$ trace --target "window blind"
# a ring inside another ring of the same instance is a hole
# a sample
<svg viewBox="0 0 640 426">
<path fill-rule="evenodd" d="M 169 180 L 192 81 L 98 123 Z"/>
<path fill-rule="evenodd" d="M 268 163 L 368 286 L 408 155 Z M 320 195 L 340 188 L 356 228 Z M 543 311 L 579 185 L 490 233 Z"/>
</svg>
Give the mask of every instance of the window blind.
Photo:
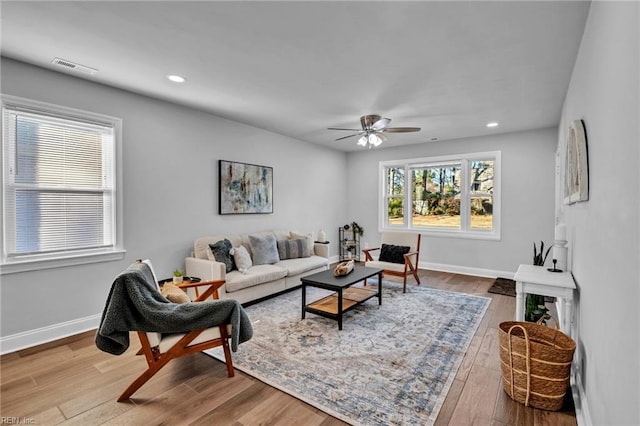
<svg viewBox="0 0 640 426">
<path fill-rule="evenodd" d="M 115 239 L 115 201 L 114 125 L 97 123 L 72 117 L 62 117 L 28 109 L 5 107 L 3 111 L 4 211 L 5 241 L 5 255 L 9 257 L 112 247 Z"/>
</svg>

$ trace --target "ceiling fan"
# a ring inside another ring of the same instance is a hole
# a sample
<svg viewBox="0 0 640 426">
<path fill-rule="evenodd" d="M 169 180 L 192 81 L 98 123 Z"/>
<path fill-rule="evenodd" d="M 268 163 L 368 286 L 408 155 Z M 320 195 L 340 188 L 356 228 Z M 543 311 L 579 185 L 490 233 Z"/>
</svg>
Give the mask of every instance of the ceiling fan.
<svg viewBox="0 0 640 426">
<path fill-rule="evenodd" d="M 392 120 L 388 118 L 383 118 L 379 115 L 365 115 L 360 118 L 362 129 L 332 128 L 328 128 L 328 130 L 339 130 L 357 132 L 343 137 L 335 139 L 337 141 L 356 136 L 361 136 L 358 140 L 358 145 L 363 146 L 367 146 L 370 148 L 378 146 L 387 139 L 384 133 L 396 133 L 415 132 L 420 131 L 420 127 L 387 127 Z"/>
</svg>

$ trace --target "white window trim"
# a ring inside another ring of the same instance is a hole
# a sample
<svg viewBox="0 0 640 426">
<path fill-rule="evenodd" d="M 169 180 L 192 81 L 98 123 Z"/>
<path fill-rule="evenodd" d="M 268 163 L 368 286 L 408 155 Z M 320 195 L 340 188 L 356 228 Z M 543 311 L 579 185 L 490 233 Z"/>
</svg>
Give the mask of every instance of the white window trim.
<svg viewBox="0 0 640 426">
<path fill-rule="evenodd" d="M 379 222 L 378 227 L 379 232 L 389 231 L 408 232 L 419 232 L 424 235 L 440 237 L 491 240 L 501 240 L 501 151 L 490 151 L 465 154 L 383 161 L 379 162 L 378 213 Z M 468 212 L 468 167 L 462 167 L 462 182 L 466 182 L 461 188 L 461 229 L 419 228 L 411 228 L 409 221 L 412 203 L 411 192 L 405 189 L 412 186 L 410 169 L 419 166 L 444 164 L 452 162 L 466 162 L 479 159 L 494 159 L 493 218 L 493 229 L 489 231 L 467 229 L 469 217 Z M 404 201 L 404 216 L 407 220 L 401 225 L 388 225 L 387 217 L 388 211 L 386 203 L 386 188 L 385 169 L 389 167 L 403 167 L 405 171 L 405 178 L 410 182 L 405 182 Z"/>
<path fill-rule="evenodd" d="M 0 261 L 0 275 L 29 271 L 124 259 L 125 252 L 123 239 L 124 227 L 123 190 L 122 119 L 114 117 L 48 103 L 9 95 L 1 94 L 1 108 L 23 108 L 65 118 L 76 118 L 114 125 L 115 148 L 115 166 L 114 185 L 116 193 L 115 202 L 116 227 L 115 232 L 115 243 L 112 248 L 83 250 L 67 254 L 41 254 L 16 258 L 11 258 L 6 255 L 5 246 L 5 237 L 6 233 L 4 219 L 0 231 L 0 241 L 2 241 L 2 253 Z M 4 189 L 4 181 L 6 171 L 4 161 L 1 162 L 0 187 Z M 0 200 L 0 206 L 4 216 L 5 203 L 4 190 Z M 0 145 L 2 152 L 0 158 L 4 160 L 4 140 Z M 0 134 L 5 135 L 2 120 L 0 120 Z"/>
</svg>

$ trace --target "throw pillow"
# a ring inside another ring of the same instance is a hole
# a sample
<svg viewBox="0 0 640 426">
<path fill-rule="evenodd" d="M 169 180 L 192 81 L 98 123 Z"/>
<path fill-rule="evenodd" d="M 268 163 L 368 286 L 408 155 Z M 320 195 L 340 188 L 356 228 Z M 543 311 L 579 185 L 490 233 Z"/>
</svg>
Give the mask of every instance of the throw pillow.
<svg viewBox="0 0 640 426">
<path fill-rule="evenodd" d="M 253 255 L 253 264 L 256 265 L 277 263 L 280 259 L 279 259 L 276 240 L 274 234 L 268 234 L 266 235 L 249 235 L 250 244 Z"/>
<path fill-rule="evenodd" d="M 314 253 L 314 244 L 313 237 L 311 233 L 305 234 L 299 234 L 295 232 L 290 232 L 290 234 L 289 238 L 292 239 L 306 239 L 308 247 L 309 255 L 315 254 Z"/>
<path fill-rule="evenodd" d="M 247 270 L 253 266 L 252 260 L 247 250 L 244 246 L 238 246 L 240 247 L 235 247 L 231 249 L 230 253 L 233 257 L 237 268 L 239 271 L 243 272 Z"/>
<path fill-rule="evenodd" d="M 379 261 L 384 261 L 394 263 L 404 264 L 405 262 L 403 255 L 409 252 L 410 248 L 409 246 L 404 246 L 388 245 L 383 243 L 381 247 L 381 253 L 380 251 Z"/>
<path fill-rule="evenodd" d="M 236 269 L 233 257 L 230 255 L 230 251 L 232 248 L 232 243 L 228 239 L 224 239 L 217 242 L 213 244 L 208 244 L 216 261 L 220 262 L 225 264 L 226 271 L 227 273 L 235 269 Z"/>
<path fill-rule="evenodd" d="M 161 288 L 161 294 L 171 302 L 179 304 L 186 303 L 191 301 L 186 293 L 181 289 L 173 284 L 169 283 L 165 283 Z"/>
<path fill-rule="evenodd" d="M 309 257 L 310 254 L 306 238 L 298 238 L 300 239 L 279 240 L 277 243 L 278 252 L 280 260 L 298 258 Z"/>
</svg>

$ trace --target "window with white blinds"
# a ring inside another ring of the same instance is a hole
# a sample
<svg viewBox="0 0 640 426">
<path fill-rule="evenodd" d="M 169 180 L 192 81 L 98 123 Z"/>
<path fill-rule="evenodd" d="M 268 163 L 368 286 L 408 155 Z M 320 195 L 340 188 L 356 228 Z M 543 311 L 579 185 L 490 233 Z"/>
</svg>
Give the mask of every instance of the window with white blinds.
<svg viewBox="0 0 640 426">
<path fill-rule="evenodd" d="M 116 140 L 120 120 L 74 110 L 72 114 L 59 108 L 44 109 L 25 104 L 6 102 L 3 97 L 2 119 L 3 157 L 3 256 L 5 263 L 15 260 L 52 256 L 74 256 L 86 252 L 96 253 L 113 250 L 117 246 L 116 183 Z"/>
</svg>

